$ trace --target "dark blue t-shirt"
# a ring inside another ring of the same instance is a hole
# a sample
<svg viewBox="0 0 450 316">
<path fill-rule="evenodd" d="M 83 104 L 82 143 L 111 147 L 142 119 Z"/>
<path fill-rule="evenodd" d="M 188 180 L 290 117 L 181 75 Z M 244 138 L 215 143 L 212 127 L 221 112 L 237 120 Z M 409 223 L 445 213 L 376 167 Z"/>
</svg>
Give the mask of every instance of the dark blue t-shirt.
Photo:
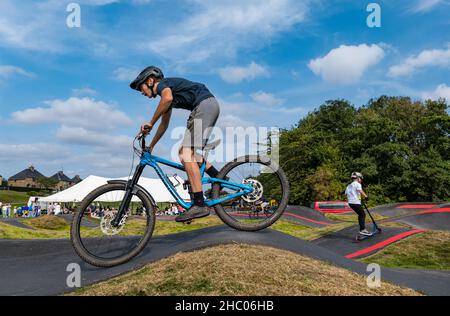
<svg viewBox="0 0 450 316">
<path fill-rule="evenodd" d="M 171 107 L 173 108 L 184 109 L 191 111 L 193 110 L 203 101 L 214 96 L 208 89 L 204 84 L 193 82 L 185 79 L 179 78 L 165 78 L 159 82 L 157 89 L 157 94 L 161 96 L 162 91 L 167 88 L 169 88 L 172 90 L 173 100 Z"/>
</svg>

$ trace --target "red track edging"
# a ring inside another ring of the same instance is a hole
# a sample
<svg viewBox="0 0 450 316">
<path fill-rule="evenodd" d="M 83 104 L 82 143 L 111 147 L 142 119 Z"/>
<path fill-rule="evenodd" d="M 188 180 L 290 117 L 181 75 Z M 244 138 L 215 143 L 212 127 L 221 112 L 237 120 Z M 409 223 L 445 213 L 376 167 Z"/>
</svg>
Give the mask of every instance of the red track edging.
<svg viewBox="0 0 450 316">
<path fill-rule="evenodd" d="M 419 215 L 424 214 L 443 213 L 450 213 L 450 208 L 441 208 L 439 209 L 435 209 L 420 211 L 415 214 Z"/>
<path fill-rule="evenodd" d="M 294 214 L 286 212 L 283 214 L 286 215 L 290 216 L 304 220 L 318 224 L 327 226 L 332 224 L 330 223 L 318 221 L 304 217 Z"/>
<path fill-rule="evenodd" d="M 431 208 L 437 206 L 437 204 L 420 204 L 416 205 L 412 204 L 407 204 L 409 205 L 402 205 L 397 207 L 397 208 L 404 209 L 416 209 L 427 208 Z"/>
<path fill-rule="evenodd" d="M 378 249 L 385 247 L 393 243 L 410 236 L 416 234 L 426 232 L 426 230 L 413 230 L 406 232 L 390 238 L 384 241 L 369 247 L 356 252 L 351 254 L 346 255 L 345 258 L 351 259 L 357 257 L 358 257 L 371 252 Z"/>
</svg>

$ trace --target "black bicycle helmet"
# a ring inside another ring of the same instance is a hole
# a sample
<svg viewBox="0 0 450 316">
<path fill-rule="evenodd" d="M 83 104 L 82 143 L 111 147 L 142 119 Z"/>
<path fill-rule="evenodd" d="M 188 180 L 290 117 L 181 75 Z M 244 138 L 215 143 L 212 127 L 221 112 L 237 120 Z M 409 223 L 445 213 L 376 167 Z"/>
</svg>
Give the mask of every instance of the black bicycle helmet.
<svg viewBox="0 0 450 316">
<path fill-rule="evenodd" d="M 161 69 L 157 67 L 153 66 L 151 66 L 144 69 L 130 85 L 131 88 L 135 90 L 140 91 L 140 86 L 147 81 L 148 78 L 152 77 L 158 79 L 164 79 L 164 75 Z"/>
</svg>

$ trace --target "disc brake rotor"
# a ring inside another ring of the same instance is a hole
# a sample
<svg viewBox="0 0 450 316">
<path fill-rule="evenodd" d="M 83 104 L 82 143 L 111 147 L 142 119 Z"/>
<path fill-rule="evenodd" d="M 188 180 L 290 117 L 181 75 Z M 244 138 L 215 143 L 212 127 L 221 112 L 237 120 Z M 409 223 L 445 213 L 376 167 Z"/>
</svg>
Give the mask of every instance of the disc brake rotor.
<svg viewBox="0 0 450 316">
<path fill-rule="evenodd" d="M 243 196 L 242 197 L 243 200 L 248 203 L 254 203 L 258 201 L 262 198 L 264 190 L 263 191 L 263 186 L 258 180 L 254 179 L 247 179 L 242 182 L 245 185 L 251 185 L 253 188 L 253 192 Z"/>
<path fill-rule="evenodd" d="M 118 226 L 119 227 L 113 227 L 112 222 L 116 216 L 117 212 L 108 212 L 102 217 L 100 225 L 102 231 L 105 235 L 112 236 L 119 234 L 123 229 L 125 225 L 125 223 L 127 219 L 127 215 L 124 216 Z"/>
</svg>

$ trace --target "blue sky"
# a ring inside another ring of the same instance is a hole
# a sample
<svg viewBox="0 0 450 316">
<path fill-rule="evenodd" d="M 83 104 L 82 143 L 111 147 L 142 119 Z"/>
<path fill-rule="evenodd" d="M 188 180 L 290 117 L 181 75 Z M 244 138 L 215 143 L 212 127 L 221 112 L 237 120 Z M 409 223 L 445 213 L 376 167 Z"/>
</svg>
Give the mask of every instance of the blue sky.
<svg viewBox="0 0 450 316">
<path fill-rule="evenodd" d="M 168 77 L 175 76 L 205 83 L 221 102 L 220 127 L 246 126 L 287 127 L 295 125 L 305 115 L 330 99 L 345 98 L 358 107 L 381 95 L 408 95 L 417 100 L 444 97 L 450 100 L 450 0 L 376 1 L 381 7 L 381 28 L 369 28 L 366 23 L 368 1 L 230 0 L 96 0 L 70 1 L 54 0 L 26 1 L 1 0 L 0 9 L 0 176 L 9 177 L 32 164 L 48 177 L 63 168 L 67 175 L 120 177 L 128 174 L 131 161 L 131 140 L 141 123 L 150 119 L 157 104 L 128 89 L 129 81 L 148 64 L 160 66 Z M 81 28 L 67 27 L 67 4 L 77 2 L 81 8 Z M 169 132 L 154 152 L 170 159 L 174 142 Z M 184 126 L 189 113 L 177 109 L 170 129 Z"/>
</svg>

